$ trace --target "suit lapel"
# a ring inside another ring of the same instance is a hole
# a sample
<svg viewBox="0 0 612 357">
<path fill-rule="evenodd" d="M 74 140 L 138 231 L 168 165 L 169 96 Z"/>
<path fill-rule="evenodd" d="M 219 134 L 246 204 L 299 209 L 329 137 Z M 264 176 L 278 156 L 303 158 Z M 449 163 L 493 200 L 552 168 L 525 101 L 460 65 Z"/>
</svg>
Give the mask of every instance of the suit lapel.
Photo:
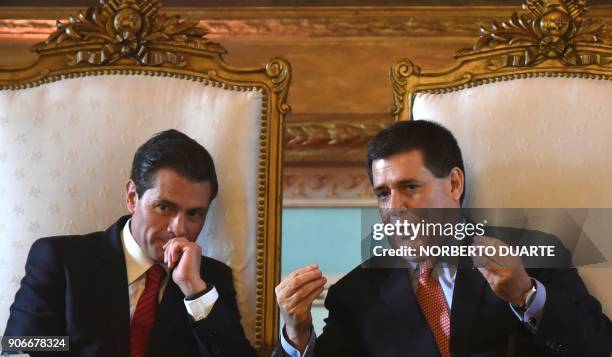
<svg viewBox="0 0 612 357">
<path fill-rule="evenodd" d="M 486 282 L 479 270 L 473 267 L 472 259 L 468 257 L 461 257 L 457 271 L 454 288 L 451 311 L 451 351 L 455 352 L 466 351 L 470 349 L 468 345 L 472 331 L 472 326 L 478 307 L 481 303 Z"/>
<path fill-rule="evenodd" d="M 408 350 L 411 355 L 426 357 L 431 356 L 440 356 L 432 333 L 421 311 L 411 285 L 410 271 L 407 267 L 398 269 L 389 269 L 389 275 L 380 286 L 380 293 L 383 301 L 386 306 L 385 310 L 387 313 L 382 323 L 389 328 L 380 329 L 380 325 L 376 327 L 384 332 L 385 337 L 383 341 L 384 345 L 379 346 L 379 351 L 388 351 L 384 355 L 395 356 L 404 356 Z"/>
<path fill-rule="evenodd" d="M 96 276 L 99 280 L 98 289 L 98 295 L 100 299 L 100 306 L 105 310 L 105 314 L 109 328 L 109 334 L 113 336 L 116 347 L 116 356 L 129 356 L 129 331 L 130 327 L 129 306 L 129 296 L 127 278 L 127 273 L 120 233 L 129 217 L 125 216 L 107 230 L 101 238 L 99 244 L 99 256 L 100 262 L 96 265 L 97 271 Z"/>
</svg>

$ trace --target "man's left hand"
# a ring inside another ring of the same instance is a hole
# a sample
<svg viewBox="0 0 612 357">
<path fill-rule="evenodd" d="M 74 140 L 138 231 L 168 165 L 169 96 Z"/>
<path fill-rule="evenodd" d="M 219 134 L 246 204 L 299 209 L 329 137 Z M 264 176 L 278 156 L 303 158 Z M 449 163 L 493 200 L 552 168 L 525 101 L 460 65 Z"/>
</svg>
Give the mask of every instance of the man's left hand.
<svg viewBox="0 0 612 357">
<path fill-rule="evenodd" d="M 195 242 L 192 242 L 183 237 L 178 237 L 172 239 L 165 243 L 163 247 L 164 251 L 164 261 L 171 272 L 173 280 L 181 290 L 185 296 L 193 295 L 204 291 L 207 287 L 206 283 L 202 280 L 200 275 L 201 249 Z"/>
<path fill-rule="evenodd" d="M 527 293 L 531 288 L 533 283 L 526 271 L 520 258 L 516 256 L 501 256 L 497 255 L 492 257 L 486 256 L 473 257 L 474 263 L 485 278 L 493 291 L 497 296 L 506 301 L 519 306 L 524 304 Z M 481 237 L 474 237 L 474 246 L 494 246 L 498 252 L 499 247 L 506 244 L 498 239 L 483 236 Z"/>
</svg>

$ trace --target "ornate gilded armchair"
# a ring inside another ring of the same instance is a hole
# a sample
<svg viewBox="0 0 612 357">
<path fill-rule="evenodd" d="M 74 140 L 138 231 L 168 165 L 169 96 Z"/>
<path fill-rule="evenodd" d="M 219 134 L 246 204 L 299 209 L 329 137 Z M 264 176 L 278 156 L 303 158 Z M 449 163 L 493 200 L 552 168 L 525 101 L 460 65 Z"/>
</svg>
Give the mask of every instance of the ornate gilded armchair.
<svg viewBox="0 0 612 357">
<path fill-rule="evenodd" d="M 235 68 L 223 62 L 224 47 L 206 38 L 206 31 L 196 23 L 160 13 L 161 0 L 112 0 L 91 8 L 66 22 L 57 22 L 57 31 L 33 49 L 38 56 L 34 63 L 20 68 L 0 68 L 0 208 L 3 213 L 0 217 L 0 326 L 5 326 L 10 305 L 24 271 L 25 258 L 32 242 L 38 237 L 61 234 L 84 233 L 105 228 L 126 211 L 123 202 L 123 188 L 135 149 L 154 133 L 170 128 L 182 130 L 206 146 L 215 160 L 220 186 L 218 198 L 214 202 L 199 240 L 206 254 L 232 266 L 243 326 L 252 344 L 263 354 L 271 350 L 278 335 L 278 315 L 274 300 L 274 289 L 279 277 L 282 119 L 289 108 L 286 102 L 290 78 L 290 65 L 282 59 L 273 59 L 263 67 Z"/>
<path fill-rule="evenodd" d="M 612 208 L 612 190 L 607 183 L 612 181 L 612 106 L 612 39 L 603 21 L 589 18 L 585 0 L 528 0 L 521 14 L 514 13 L 508 21 L 481 28 L 480 38 L 474 46 L 457 52 L 455 66 L 445 71 L 423 71 L 409 60 L 403 59 L 393 65 L 390 72 L 394 99 L 393 113 L 397 120 L 428 119 L 442 123 L 456 135 L 465 155 L 467 183 L 466 206 L 492 208 Z M 608 288 L 610 263 L 581 268 L 581 274 L 592 292 L 601 300 L 608 315 L 612 317 L 612 294 Z M 591 242 L 602 252 L 608 262 L 612 261 L 610 241 L 608 237 Z"/>
</svg>

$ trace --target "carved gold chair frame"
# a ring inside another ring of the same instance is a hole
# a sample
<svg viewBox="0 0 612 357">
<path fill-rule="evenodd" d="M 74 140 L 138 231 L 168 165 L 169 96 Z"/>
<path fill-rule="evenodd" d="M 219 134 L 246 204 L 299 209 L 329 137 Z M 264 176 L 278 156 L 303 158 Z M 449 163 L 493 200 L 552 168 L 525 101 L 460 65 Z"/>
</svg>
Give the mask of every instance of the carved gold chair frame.
<svg viewBox="0 0 612 357">
<path fill-rule="evenodd" d="M 26 66 L 0 69 L 0 90 L 16 90 L 34 87 L 68 78 L 114 74 L 119 75 L 146 75 L 177 78 L 199 82 L 207 85 L 239 91 L 256 90 L 263 95 L 259 136 L 260 140 L 257 185 L 256 300 L 255 323 L 255 347 L 261 355 L 269 355 L 277 340 L 279 315 L 274 296 L 274 288 L 280 278 L 280 248 L 282 196 L 282 125 L 284 116 L 291 108 L 286 104 L 291 75 L 291 68 L 288 62 L 280 58 L 271 59 L 264 67 L 242 68 L 227 65 L 223 58 L 226 51 L 221 45 L 206 38 L 207 31 L 198 26 L 198 21 L 184 20 L 177 16 L 167 16 L 159 11 L 162 6 L 162 0 L 109 0 L 90 8 L 65 22 L 57 21 L 57 30 L 44 41 L 32 49 L 38 55 L 34 62 Z"/>
<path fill-rule="evenodd" d="M 520 14 L 514 13 L 507 21 L 500 23 L 493 21 L 491 28 L 481 27 L 481 37 L 472 48 L 459 50 L 455 56 L 457 60 L 456 65 L 445 71 L 423 71 L 408 59 L 402 59 L 393 64 L 390 71 L 393 97 L 392 113 L 396 120 L 405 120 L 412 119 L 412 107 L 416 93 L 445 93 L 494 82 L 533 77 L 579 77 L 612 80 L 612 40 L 604 21 L 584 17 L 588 10 L 585 0 L 528 0 L 523 6 L 524 13 Z"/>
</svg>

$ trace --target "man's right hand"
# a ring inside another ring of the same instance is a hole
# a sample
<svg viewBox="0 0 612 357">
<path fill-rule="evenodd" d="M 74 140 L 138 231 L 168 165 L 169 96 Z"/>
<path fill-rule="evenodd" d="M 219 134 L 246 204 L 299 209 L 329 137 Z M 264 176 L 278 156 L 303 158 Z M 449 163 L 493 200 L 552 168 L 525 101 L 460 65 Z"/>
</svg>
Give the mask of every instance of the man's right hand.
<svg viewBox="0 0 612 357">
<path fill-rule="evenodd" d="M 312 264 L 292 272 L 284 279 L 280 283 L 275 289 L 277 300 L 281 314 L 285 322 L 285 328 L 286 336 L 291 344 L 303 353 L 306 348 L 310 337 L 312 325 L 311 307 L 313 302 L 322 292 L 327 279 L 324 277 L 317 264 Z"/>
</svg>

